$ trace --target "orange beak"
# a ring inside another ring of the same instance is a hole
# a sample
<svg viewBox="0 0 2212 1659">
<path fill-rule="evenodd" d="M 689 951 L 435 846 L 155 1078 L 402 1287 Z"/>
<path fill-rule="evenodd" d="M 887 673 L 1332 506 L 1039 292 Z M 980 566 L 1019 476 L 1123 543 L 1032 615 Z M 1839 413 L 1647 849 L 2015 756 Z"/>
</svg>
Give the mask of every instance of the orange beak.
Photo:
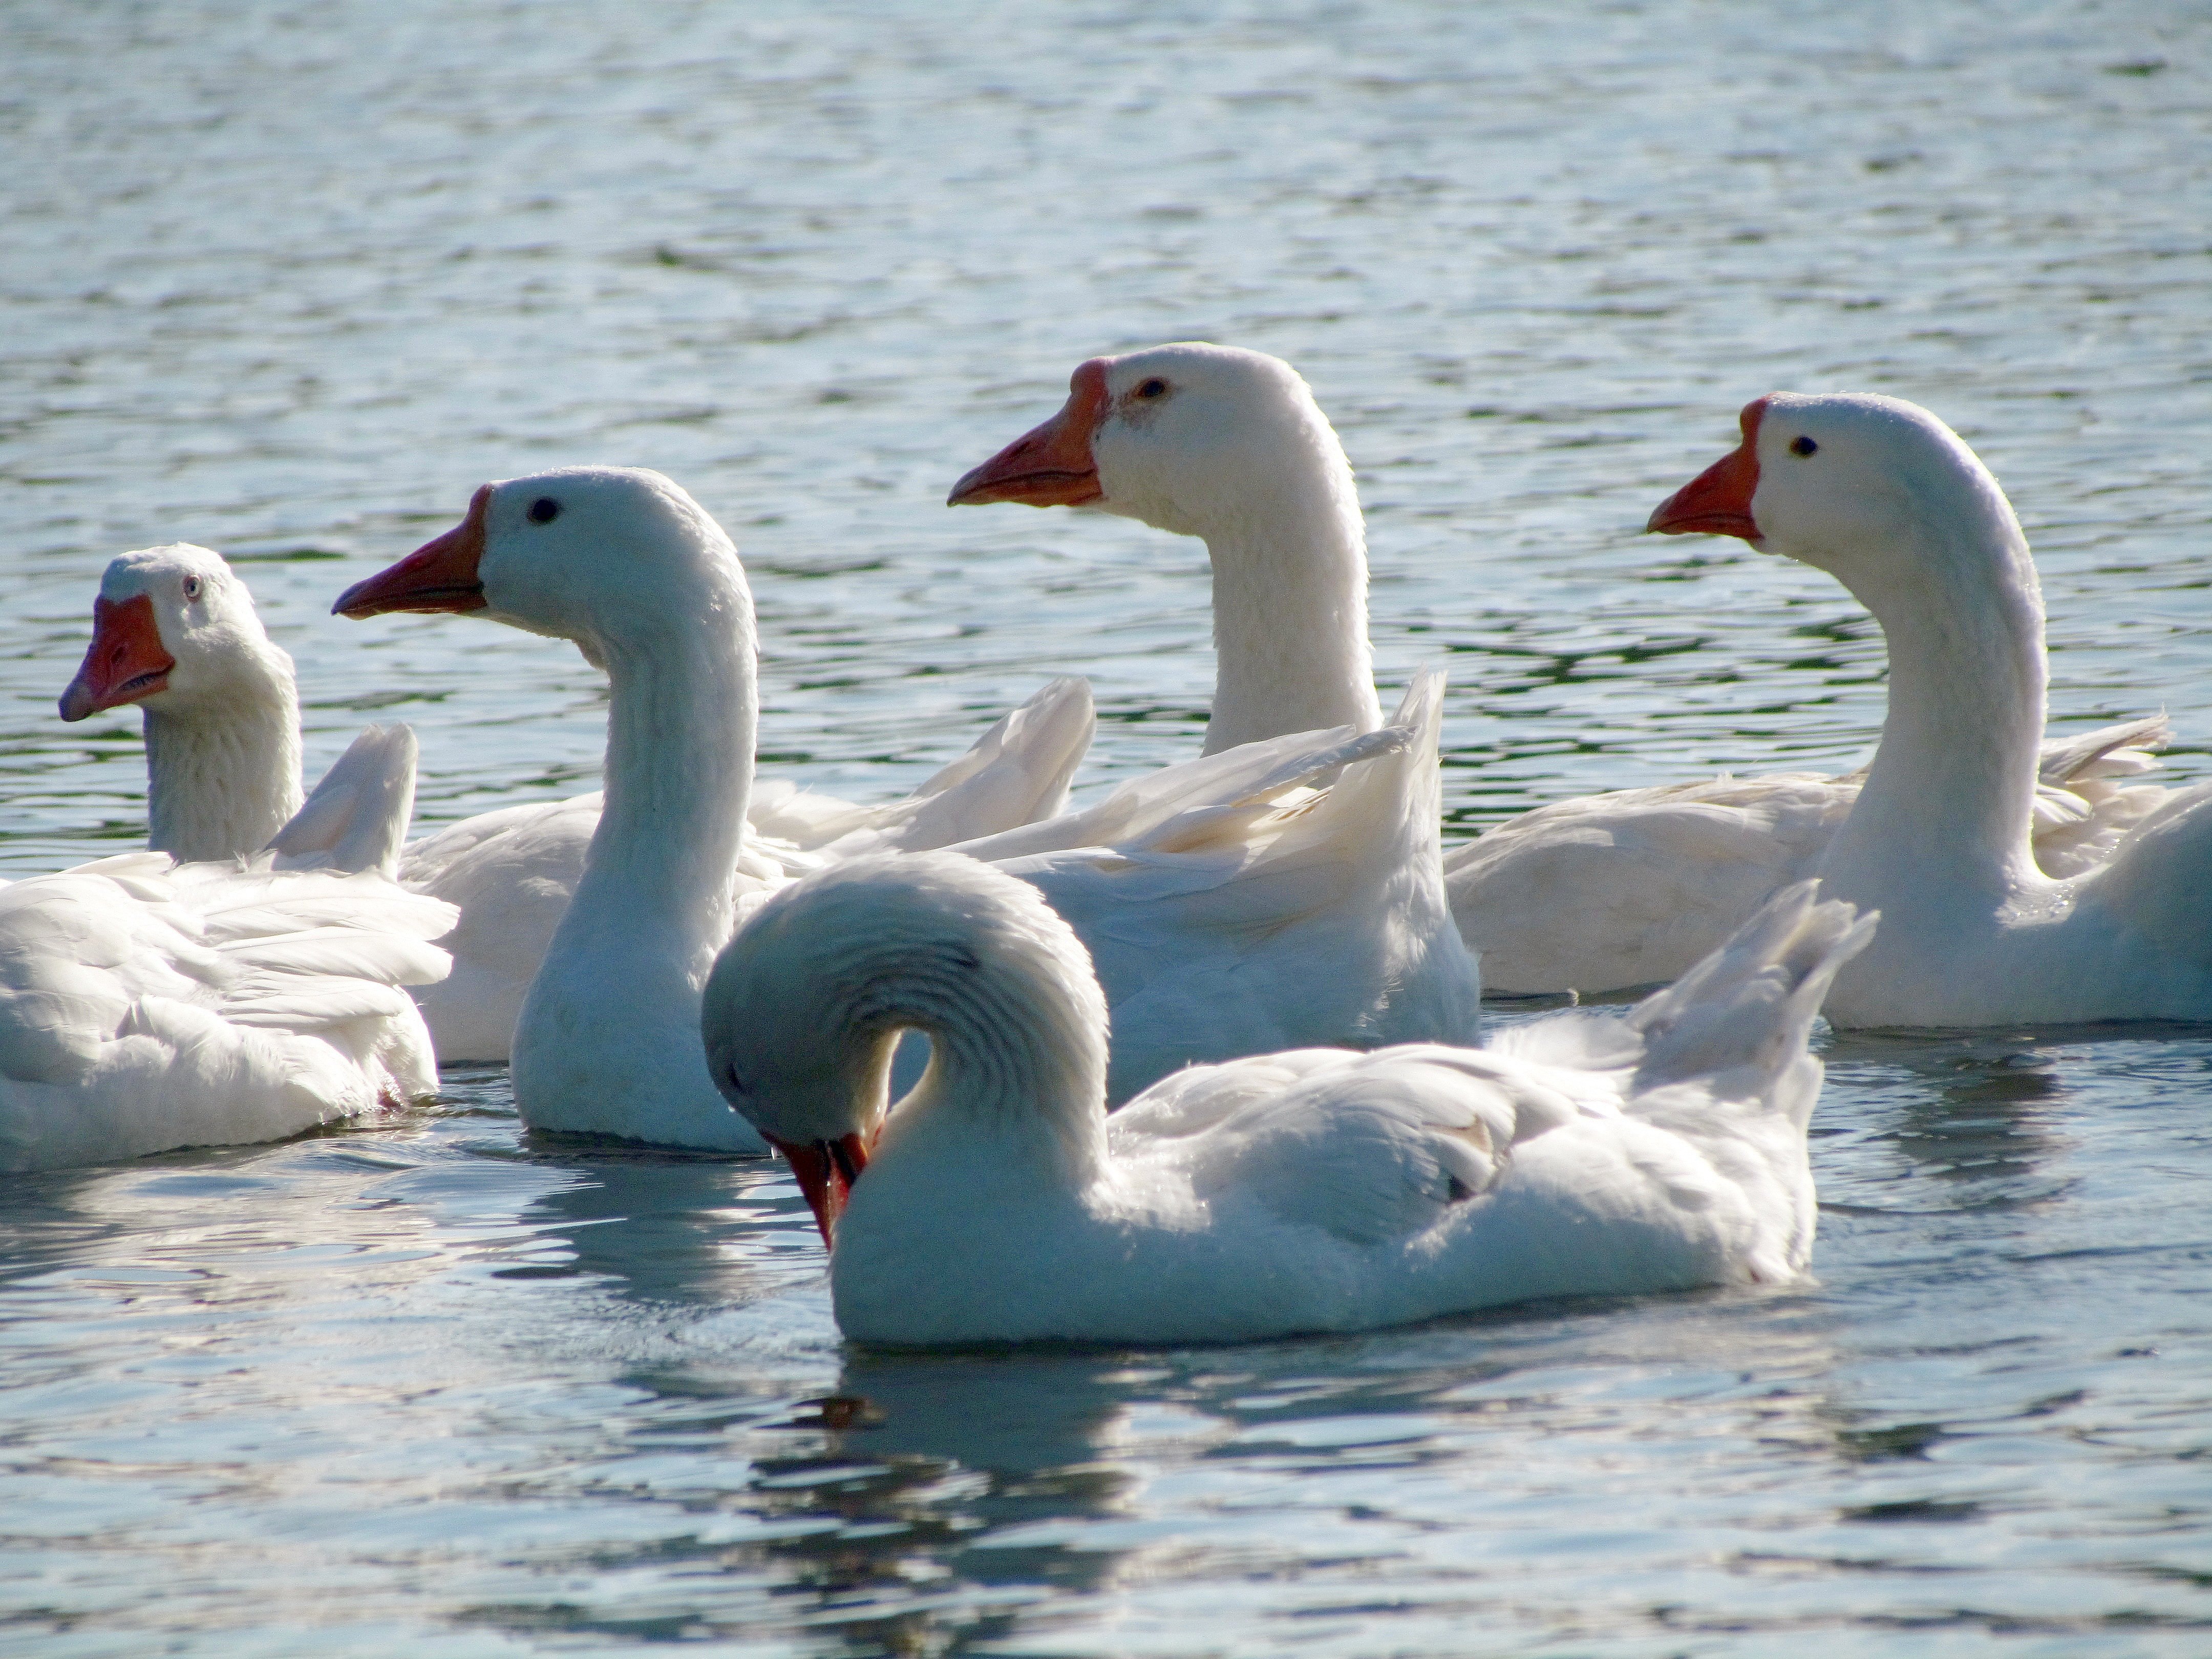
<svg viewBox="0 0 2212 1659">
<path fill-rule="evenodd" d="M 803 1143 L 787 1142 L 772 1136 L 767 1138 L 791 1164 L 797 1180 L 812 1211 L 826 1245 L 834 1249 L 836 1227 L 849 1198 L 850 1189 L 867 1164 L 869 1154 L 866 1144 L 856 1132 L 836 1140 Z"/>
<path fill-rule="evenodd" d="M 1762 538 L 1752 512 L 1752 500 L 1760 481 L 1755 441 L 1767 401 L 1761 398 L 1747 405 L 1741 414 L 1741 445 L 1662 502 L 1647 520 L 1647 531 L 1662 533 L 1706 533 L 1736 536 L 1755 544 Z"/>
<path fill-rule="evenodd" d="M 333 612 L 356 620 L 389 612 L 461 613 L 486 608 L 487 603 L 478 568 L 485 543 L 485 525 L 490 485 L 477 489 L 462 523 L 382 572 L 348 588 L 333 605 Z"/>
<path fill-rule="evenodd" d="M 961 477 L 947 497 L 947 506 L 1012 501 L 1039 507 L 1085 504 L 1103 498 L 1091 441 L 1109 407 L 1105 358 L 1096 358 L 1080 364 L 1072 376 L 1069 398 L 1056 415 Z"/>
<path fill-rule="evenodd" d="M 94 633 L 78 672 L 59 699 L 59 714 L 64 721 L 76 722 L 98 711 L 135 702 L 166 689 L 174 660 L 161 644 L 151 597 L 143 594 L 118 603 L 102 597 L 94 599 Z"/>
</svg>

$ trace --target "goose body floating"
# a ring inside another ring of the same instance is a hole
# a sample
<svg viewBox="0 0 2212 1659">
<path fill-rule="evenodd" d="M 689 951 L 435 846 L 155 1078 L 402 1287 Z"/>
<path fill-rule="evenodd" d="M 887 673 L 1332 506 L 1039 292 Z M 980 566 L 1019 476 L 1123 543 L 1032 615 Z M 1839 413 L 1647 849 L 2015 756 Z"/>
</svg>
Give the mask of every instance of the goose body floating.
<svg viewBox="0 0 2212 1659">
<path fill-rule="evenodd" d="M 721 955 L 704 996 L 703 1026 L 713 1076 L 730 1102 L 789 1157 L 824 1234 L 840 1328 L 860 1342 L 921 1346 L 1041 1340 L 1186 1343 L 1361 1329 L 1532 1298 L 1790 1281 L 1806 1270 L 1816 1220 L 1805 1132 L 1822 1073 L 1805 1040 L 1825 988 L 1872 927 L 1800 884 L 1773 900 L 1723 948 L 1625 1018 L 1578 1010 L 1516 1028 L 1485 1049 L 1413 1044 L 1364 1054 L 1308 1048 L 1179 1071 L 1107 1115 L 1107 1003 L 1078 938 L 1032 889 L 975 861 L 942 854 L 858 859 L 805 878 L 765 900 Z M 915 1091 L 890 1107 L 885 1080 L 899 1031 L 926 1030 L 933 1060 Z"/>
<path fill-rule="evenodd" d="M 452 927 L 453 907 L 399 889 L 374 871 L 349 875 L 222 863 L 178 863 L 162 852 L 128 854 L 0 886 L 0 1170 L 21 1171 L 111 1161 L 176 1148 L 270 1140 L 434 1093 L 438 1084 L 428 1034 L 407 988 L 435 981 L 448 968 L 447 955 L 431 943 Z"/>
<path fill-rule="evenodd" d="M 958 480 L 950 503 L 1018 502 L 1106 511 L 1205 541 L 1211 562 L 1218 671 L 1206 751 L 1310 726 L 1347 722 L 1364 730 L 1379 720 L 1367 625 L 1367 553 L 1356 487 L 1340 443 L 1306 384 L 1288 364 L 1262 353 L 1200 343 L 1174 343 L 1080 364 L 1062 410 Z M 1673 980 L 1720 944 L 1775 890 L 1811 874 L 1857 795 L 1863 779 L 1806 772 L 1706 780 L 1572 799 L 1525 812 L 1444 854 L 1452 912 L 1494 992 L 1594 992 Z M 2035 855 L 2053 876 L 2095 865 L 2164 793 L 2131 785 L 2169 733 L 2163 718 L 2114 726 L 2045 746 L 2035 808 Z"/>
</svg>

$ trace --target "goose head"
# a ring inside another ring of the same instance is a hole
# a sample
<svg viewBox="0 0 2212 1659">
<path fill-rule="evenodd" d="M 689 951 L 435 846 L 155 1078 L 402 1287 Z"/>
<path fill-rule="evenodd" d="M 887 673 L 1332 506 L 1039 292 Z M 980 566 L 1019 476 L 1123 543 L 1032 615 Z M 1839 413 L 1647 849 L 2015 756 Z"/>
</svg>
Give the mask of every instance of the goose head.
<svg viewBox="0 0 2212 1659">
<path fill-rule="evenodd" d="M 709 1073 L 722 1097 L 790 1163 L 826 1243 L 833 1243 L 836 1222 L 866 1164 L 886 1107 L 896 1030 L 881 994 L 909 950 L 941 955 L 947 944 L 922 937 L 902 918 L 886 927 L 884 875 L 898 887 L 909 874 L 876 855 L 854 860 L 780 890 L 759 907 L 720 952 L 703 990 L 702 1021 Z"/>
<path fill-rule="evenodd" d="M 1938 564 L 1983 557 L 1991 536 L 2024 550 L 2018 525 L 1995 478 L 1958 435 L 1930 411 L 1902 399 L 1864 393 L 1775 394 L 1749 403 L 1741 413 L 1741 445 L 1662 502 L 1651 514 L 1646 528 L 1659 532 L 1737 535 L 1759 550 L 1784 555 L 1828 571 L 1860 594 L 1911 589 Z"/>
<path fill-rule="evenodd" d="M 94 635 L 79 671 L 59 700 L 61 719 L 74 722 L 103 709 L 138 703 L 179 714 L 198 707 L 218 709 L 281 697 L 292 681 L 291 659 L 268 639 L 246 586 L 219 554 L 195 544 L 175 544 L 122 554 L 107 565 L 95 603 Z"/>
<path fill-rule="evenodd" d="M 1318 469 L 1348 496 L 1352 477 L 1340 445 L 1305 382 L 1288 363 L 1264 353 L 1201 343 L 1177 343 L 1085 362 L 1075 368 L 1066 404 L 1054 416 L 963 477 L 948 496 L 948 506 L 1000 501 L 1089 507 L 1140 520 L 1171 532 L 1212 538 Z"/>
<path fill-rule="evenodd" d="M 1108 1011 L 1086 951 L 1036 889 L 970 857 L 943 851 L 856 856 L 784 887 L 762 903 L 720 952 L 703 992 L 702 1023 L 710 1074 L 726 1100 L 789 1160 L 828 1242 L 850 1191 L 884 1137 L 896 1138 L 920 1115 L 949 1109 L 971 1115 L 976 1157 L 1005 1161 L 1024 1127 L 1041 1130 L 1047 1144 L 1095 1139 L 1103 1119 Z M 934 1054 L 922 1083 L 893 1113 L 887 1098 L 890 1065 L 899 1032 L 910 1027 L 928 1034 Z"/>
<path fill-rule="evenodd" d="M 653 638 L 726 607 L 741 609 L 749 630 L 750 610 L 734 547 L 718 525 L 684 490 L 658 471 L 580 466 L 484 484 L 477 491 L 461 523 L 388 568 L 349 588 L 333 605 L 334 613 L 356 619 L 392 612 L 476 614 L 533 633 L 572 641 L 597 665 L 605 665 L 609 649 Z"/>
</svg>

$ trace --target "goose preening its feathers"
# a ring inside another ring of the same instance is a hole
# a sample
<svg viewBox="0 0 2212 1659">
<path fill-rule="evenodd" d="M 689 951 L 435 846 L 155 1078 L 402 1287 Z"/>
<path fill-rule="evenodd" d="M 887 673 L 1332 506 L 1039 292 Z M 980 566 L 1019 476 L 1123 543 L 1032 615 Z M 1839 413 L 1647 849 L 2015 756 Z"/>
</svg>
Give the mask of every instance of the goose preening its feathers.
<svg viewBox="0 0 2212 1659">
<path fill-rule="evenodd" d="M 1181 1343 L 1364 1328 L 1535 1297 L 1786 1281 L 1806 1268 L 1815 1223 L 1805 1132 L 1822 1073 L 1804 1043 L 1824 989 L 1873 927 L 1801 884 L 1771 901 L 1725 947 L 1624 1018 L 1580 1010 L 1519 1028 L 1487 1050 L 1413 1044 L 1364 1054 L 1308 1049 L 1192 1068 L 1167 1078 L 1109 1117 L 1107 1006 L 1079 939 L 1035 890 L 971 860 L 936 854 L 852 860 L 799 880 L 762 902 L 714 965 L 702 1017 L 712 1074 L 732 1103 L 789 1156 L 828 1240 L 836 1316 L 853 1339 L 909 1346 L 1051 1340 Z M 908 1026 L 928 1032 L 933 1058 L 918 1088 L 891 1108 L 885 1087 L 892 1045 Z"/>
<path fill-rule="evenodd" d="M 175 1147 L 270 1140 L 436 1091 L 437 1079 L 427 1032 L 405 988 L 434 981 L 447 968 L 447 954 L 430 943 L 453 926 L 453 907 L 399 889 L 374 872 L 347 876 L 227 863 L 176 863 L 165 853 L 133 853 L 0 887 L 0 1170 L 44 1169 L 129 1158 Z"/>
<path fill-rule="evenodd" d="M 398 611 L 463 611 L 575 642 L 611 678 L 605 798 L 579 884 L 525 1000 L 511 1061 L 517 1104 L 532 1125 L 695 1146 L 760 1149 L 750 1127 L 722 1103 L 706 1072 L 698 1037 L 699 990 L 743 903 L 781 884 L 792 860 L 766 857 L 744 831 L 753 781 L 757 637 L 746 580 L 729 538 L 680 488 L 652 471 L 583 467 L 486 485 L 459 528 L 343 595 L 335 608 L 354 617 Z M 1115 992 L 1116 1087 L 1133 1091 L 1174 1065 L 1291 1043 L 1471 1036 L 1478 1012 L 1474 968 L 1449 921 L 1437 866 L 1436 687 L 1411 694 L 1405 724 L 1368 735 L 1341 729 L 1287 738 L 1127 784 L 1096 808 L 974 842 L 1063 903 L 1104 962 Z M 852 825 L 805 863 L 901 843 L 896 824 Z M 946 790 L 1003 791 L 978 772 Z M 1310 784 L 1340 770 L 1343 780 L 1324 792 Z"/>
<path fill-rule="evenodd" d="M 602 804 L 598 793 L 477 814 L 404 848 L 416 781 L 416 741 L 409 727 L 368 727 L 302 802 L 300 723 L 293 661 L 265 633 L 244 580 L 216 552 L 180 543 L 118 556 L 104 573 L 85 662 L 60 701 L 63 719 L 78 720 L 98 710 L 137 703 L 145 723 L 150 846 L 188 860 L 219 860 L 271 850 L 279 867 L 384 870 L 409 888 L 460 906 L 460 921 L 449 939 L 454 971 L 418 992 L 440 1061 L 506 1061 L 523 996 L 575 888 Z M 908 799 L 866 808 L 780 785 L 755 819 L 757 828 L 800 847 L 937 846 L 1056 813 L 1092 732 L 1088 687 L 1078 679 L 1050 684 Z"/>
<path fill-rule="evenodd" d="M 1934 415 L 1905 401 L 1870 394 L 1772 395 L 1742 410 L 1741 446 L 1661 505 L 1650 520 L 1656 532 L 1726 533 L 1825 569 L 1844 583 L 1880 622 L 1889 649 L 1888 706 L 1880 745 L 1856 802 L 1817 866 L 1824 893 L 1884 912 L 1880 939 L 1838 978 L 1825 1012 L 1840 1025 L 1973 1025 L 2033 1021 L 2212 1018 L 2212 784 L 2149 794 L 2132 826 L 2062 880 L 2039 868 L 2030 839 L 2047 676 L 2040 587 L 2022 530 L 1999 485 L 1973 452 Z"/>
<path fill-rule="evenodd" d="M 1363 523 L 1351 471 L 1335 433 L 1291 366 L 1260 352 L 1181 343 L 1083 363 L 1060 412 L 959 479 L 951 504 L 1012 501 L 1095 508 L 1206 540 L 1212 569 L 1218 675 L 1206 751 L 1314 725 L 1377 723 L 1366 615 L 1367 565 Z M 1747 779 L 1722 778 L 1570 799 L 1524 813 L 1444 855 L 1452 909 L 1493 991 L 1600 991 L 1673 979 L 1720 943 L 1775 889 L 1810 874 L 1860 790 L 1860 777 L 1794 773 Z M 2143 750 L 2166 740 L 2166 722 L 2152 719 L 2048 746 L 2037 810 L 2035 852 L 2051 874 L 2067 874 L 2099 859 L 2159 798 L 2124 780 L 2155 764 Z"/>
</svg>

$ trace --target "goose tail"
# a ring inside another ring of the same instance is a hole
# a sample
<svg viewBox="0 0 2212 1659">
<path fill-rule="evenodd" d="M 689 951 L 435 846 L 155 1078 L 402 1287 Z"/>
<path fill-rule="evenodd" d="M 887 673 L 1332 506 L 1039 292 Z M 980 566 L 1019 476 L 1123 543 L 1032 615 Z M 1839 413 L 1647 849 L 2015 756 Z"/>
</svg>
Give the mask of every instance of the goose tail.
<svg viewBox="0 0 2212 1659">
<path fill-rule="evenodd" d="M 1640 1096 L 1679 1083 L 1698 1081 L 1717 1098 L 1753 1102 L 1808 1113 L 1821 1068 L 1805 1051 L 1810 1025 L 1838 970 L 1871 941 L 1878 916 L 1841 902 L 1818 900 L 1818 882 L 1808 880 L 1784 888 L 1674 985 L 1644 1000 L 1626 1021 L 1644 1041 L 1632 1093 Z M 1784 1087 L 1787 1079 L 1808 1066 L 1812 1089 Z"/>
<path fill-rule="evenodd" d="M 277 868 L 329 870 L 346 874 L 372 869 L 389 878 L 396 876 L 400 854 L 411 817 L 416 789 L 418 743 L 411 726 L 368 726 L 331 768 L 300 809 L 263 850 L 274 854 Z"/>
</svg>

